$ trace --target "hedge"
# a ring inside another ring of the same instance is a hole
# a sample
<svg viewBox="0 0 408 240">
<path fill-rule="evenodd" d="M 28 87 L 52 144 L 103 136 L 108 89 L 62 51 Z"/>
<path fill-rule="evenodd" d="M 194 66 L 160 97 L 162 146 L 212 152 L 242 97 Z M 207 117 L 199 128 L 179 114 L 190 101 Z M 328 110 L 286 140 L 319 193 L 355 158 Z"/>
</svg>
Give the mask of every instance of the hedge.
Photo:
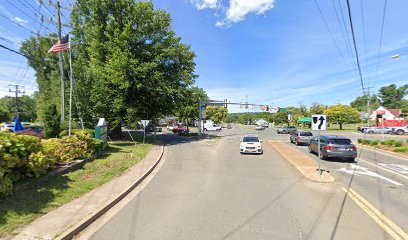
<svg viewBox="0 0 408 240">
<path fill-rule="evenodd" d="M 60 138 L 54 138 L 46 140 L 41 140 L 37 137 L 25 135 L 19 135 L 12 133 L 8 133 L 0 132 L 0 196 L 6 196 L 12 193 L 13 183 L 22 178 L 37 177 L 44 174 L 58 163 L 66 163 L 76 159 L 90 158 L 94 153 L 100 149 L 102 145 L 102 140 L 94 139 L 92 134 L 88 131 L 77 131 L 72 136 Z"/>
</svg>

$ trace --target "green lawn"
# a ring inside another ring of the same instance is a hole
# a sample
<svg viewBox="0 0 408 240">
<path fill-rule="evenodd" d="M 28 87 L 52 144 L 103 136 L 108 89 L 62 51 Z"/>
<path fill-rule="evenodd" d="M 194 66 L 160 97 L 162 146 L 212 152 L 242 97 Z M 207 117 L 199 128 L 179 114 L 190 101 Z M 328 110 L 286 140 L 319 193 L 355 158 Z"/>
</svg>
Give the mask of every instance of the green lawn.
<svg viewBox="0 0 408 240">
<path fill-rule="evenodd" d="M 108 148 L 103 156 L 88 163 L 81 169 L 53 178 L 46 182 L 42 183 L 35 179 L 30 180 L 32 185 L 29 189 L 20 191 L 15 191 L 12 196 L 0 200 L 0 238 L 20 227 L 32 221 L 36 218 L 72 200 L 81 196 L 99 186 L 118 176 L 123 172 L 138 162 L 148 153 L 153 144 L 136 144 L 129 142 L 115 142 L 110 144 Z"/>
<path fill-rule="evenodd" d="M 238 124 L 238 125 L 241 129 L 248 130 L 254 130 L 255 128 L 255 126 L 253 125 L 248 125 Z"/>
</svg>

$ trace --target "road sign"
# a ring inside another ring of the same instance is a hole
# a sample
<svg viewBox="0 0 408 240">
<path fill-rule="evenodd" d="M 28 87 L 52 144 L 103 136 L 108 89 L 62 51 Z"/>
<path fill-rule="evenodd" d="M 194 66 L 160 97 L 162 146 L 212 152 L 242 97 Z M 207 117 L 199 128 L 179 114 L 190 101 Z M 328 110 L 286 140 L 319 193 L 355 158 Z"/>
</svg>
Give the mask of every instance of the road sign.
<svg viewBox="0 0 408 240">
<path fill-rule="evenodd" d="M 302 117 L 297 119 L 299 120 L 297 121 L 302 122 L 311 122 L 311 118 Z"/>
<path fill-rule="evenodd" d="M 141 120 L 141 122 L 144 128 L 146 128 L 150 121 L 151 120 Z"/>
<path fill-rule="evenodd" d="M 326 124 L 327 126 L 327 119 L 326 115 L 312 115 L 312 130 L 317 130 L 326 131 L 327 129 Z"/>
</svg>

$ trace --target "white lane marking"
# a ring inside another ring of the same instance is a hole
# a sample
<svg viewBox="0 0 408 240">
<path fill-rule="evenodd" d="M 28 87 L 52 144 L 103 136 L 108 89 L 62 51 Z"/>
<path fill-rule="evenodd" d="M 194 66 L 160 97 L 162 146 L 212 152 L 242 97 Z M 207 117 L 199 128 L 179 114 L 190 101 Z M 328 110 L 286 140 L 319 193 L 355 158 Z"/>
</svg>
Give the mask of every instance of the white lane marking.
<svg viewBox="0 0 408 240">
<path fill-rule="evenodd" d="M 338 171 L 347 173 L 353 175 L 365 175 L 378 178 L 383 180 L 388 181 L 388 182 L 398 186 L 403 186 L 403 184 L 383 176 L 371 171 L 364 167 L 359 166 L 355 164 L 350 164 L 350 168 L 352 169 L 348 169 L 344 167 L 337 170 Z"/>
<path fill-rule="evenodd" d="M 356 146 L 366 150 L 373 152 L 375 152 L 377 154 L 381 154 L 396 158 L 400 159 L 401 160 L 408 161 L 408 158 L 404 157 L 391 154 L 387 153 L 383 151 L 372 149 L 366 147 L 361 145 Z"/>
<path fill-rule="evenodd" d="M 402 174 L 407 174 L 408 172 L 408 165 L 392 164 L 378 163 L 378 165 L 382 166 L 391 170 L 393 170 Z"/>
<path fill-rule="evenodd" d="M 360 161 L 361 161 L 376 167 L 381 169 L 385 171 L 387 171 L 391 173 L 407 179 L 408 179 L 408 176 L 403 175 L 397 172 L 395 172 L 389 169 L 383 167 L 379 165 L 374 164 L 368 161 L 364 160 L 360 158 L 356 159 Z"/>
</svg>

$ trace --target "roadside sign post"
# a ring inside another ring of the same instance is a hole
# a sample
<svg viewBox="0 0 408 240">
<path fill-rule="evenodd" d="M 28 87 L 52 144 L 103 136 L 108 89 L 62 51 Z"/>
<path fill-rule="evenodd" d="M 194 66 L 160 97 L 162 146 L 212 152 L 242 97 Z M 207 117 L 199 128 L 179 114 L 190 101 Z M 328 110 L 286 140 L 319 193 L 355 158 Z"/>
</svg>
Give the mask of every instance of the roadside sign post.
<svg viewBox="0 0 408 240">
<path fill-rule="evenodd" d="M 143 144 L 145 144 L 146 129 L 147 125 L 149 124 L 150 120 L 141 120 L 143 126 L 144 132 L 143 140 Z"/>
<path fill-rule="evenodd" d="M 312 130 L 318 131 L 318 137 L 317 135 L 318 141 L 318 155 L 319 159 L 321 159 L 321 148 L 320 135 L 320 131 L 326 131 L 327 127 L 327 116 L 325 115 L 312 115 Z M 321 160 L 317 160 L 318 164 L 318 170 L 321 176 L 322 171 L 320 165 L 320 161 Z"/>
</svg>

